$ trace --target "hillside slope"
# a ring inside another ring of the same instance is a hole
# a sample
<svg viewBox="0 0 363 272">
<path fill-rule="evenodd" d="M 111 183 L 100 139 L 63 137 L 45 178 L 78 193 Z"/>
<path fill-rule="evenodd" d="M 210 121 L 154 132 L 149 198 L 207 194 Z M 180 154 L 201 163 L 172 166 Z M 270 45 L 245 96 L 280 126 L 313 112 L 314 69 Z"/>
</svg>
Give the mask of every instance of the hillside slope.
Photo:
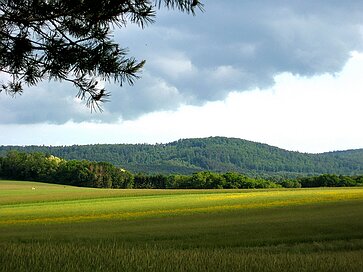
<svg viewBox="0 0 363 272">
<path fill-rule="evenodd" d="M 67 159 L 84 159 L 94 161 L 106 161 L 125 168 L 133 172 L 160 173 L 176 173 L 185 174 L 208 170 L 218 172 L 234 171 L 256 176 L 263 175 L 281 175 L 288 176 L 329 173 L 349 175 L 363 174 L 363 149 L 333 152 L 318 154 L 309 154 L 289 151 L 268 145 L 235 138 L 214 137 L 195 139 L 185 139 L 166 144 L 151 145 L 147 144 L 123 144 L 79 145 L 55 147 L 43 146 L 28 146 L 24 147 L 14 146 L 0 146 L 0 156 L 4 156 L 8 150 L 14 149 L 27 152 L 43 152 Z"/>
</svg>

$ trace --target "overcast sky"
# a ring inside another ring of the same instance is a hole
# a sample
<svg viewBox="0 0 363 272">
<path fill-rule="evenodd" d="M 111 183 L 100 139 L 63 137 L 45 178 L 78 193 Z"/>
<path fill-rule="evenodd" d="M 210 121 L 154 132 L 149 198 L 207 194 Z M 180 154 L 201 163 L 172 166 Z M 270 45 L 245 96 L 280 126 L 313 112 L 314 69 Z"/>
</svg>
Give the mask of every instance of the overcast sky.
<svg viewBox="0 0 363 272">
<path fill-rule="evenodd" d="M 104 84 L 112 94 L 110 102 L 103 105 L 104 113 L 91 113 L 84 103 L 75 98 L 77 91 L 72 85 L 66 83 L 44 82 L 35 87 L 25 89 L 24 94 L 15 98 L 0 93 L 0 145 L 60 145 L 110 143 L 155 143 L 168 142 L 184 138 L 216 136 L 236 137 L 277 146 L 285 149 L 304 152 L 320 152 L 358 148 L 363 148 L 363 1 L 320 0 L 292 0 L 258 1 L 230 0 L 226 1 L 204 0 L 206 12 L 193 16 L 173 11 L 159 10 L 154 24 L 143 30 L 132 24 L 125 28 L 116 30 L 113 37 L 124 47 L 128 47 L 132 56 L 147 61 L 140 80 L 133 87 Z M 0 78 L 5 79 L 5 75 L 0 73 Z"/>
</svg>

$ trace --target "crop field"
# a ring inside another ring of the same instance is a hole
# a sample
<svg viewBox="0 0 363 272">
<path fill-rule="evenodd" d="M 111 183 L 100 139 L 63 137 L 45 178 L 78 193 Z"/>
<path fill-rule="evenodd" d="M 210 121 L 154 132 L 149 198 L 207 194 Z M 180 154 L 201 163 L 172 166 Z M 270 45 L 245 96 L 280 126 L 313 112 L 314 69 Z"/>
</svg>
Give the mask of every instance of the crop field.
<svg viewBox="0 0 363 272">
<path fill-rule="evenodd" d="M 164 190 L 102 189 L 84 188 L 33 182 L 0 180 L 0 271 L 227 271 L 363 271 L 363 188 L 272 189 L 266 190 Z"/>
</svg>

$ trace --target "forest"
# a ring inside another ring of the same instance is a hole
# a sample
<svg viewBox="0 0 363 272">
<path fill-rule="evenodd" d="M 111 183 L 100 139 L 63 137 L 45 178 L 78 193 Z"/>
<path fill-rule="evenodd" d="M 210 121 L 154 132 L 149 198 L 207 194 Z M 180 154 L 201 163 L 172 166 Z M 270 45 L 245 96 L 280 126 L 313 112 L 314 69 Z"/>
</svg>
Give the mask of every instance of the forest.
<svg viewBox="0 0 363 272">
<path fill-rule="evenodd" d="M 188 175 L 178 174 L 148 174 L 140 173 L 134 174 L 122 168 L 117 167 L 108 162 L 93 162 L 85 160 L 68 160 L 38 152 L 34 153 L 29 153 L 14 151 L 9 151 L 5 157 L 0 157 L 0 177 L 5 179 L 26 180 L 77 186 L 83 187 L 106 188 L 137 188 L 160 189 L 238 189 L 277 188 L 282 187 L 289 188 L 312 187 L 330 187 L 363 186 L 363 175 L 347 176 L 331 174 L 325 174 L 316 176 L 302 177 L 295 179 L 290 179 L 270 180 L 259 178 L 254 178 L 240 173 L 232 172 L 219 173 L 208 171 L 196 172 Z"/>
<path fill-rule="evenodd" d="M 108 162 L 116 166 L 125 168 L 134 173 L 163 174 L 184 174 L 189 175 L 196 172 L 209 171 L 221 173 L 230 172 L 244 173 L 252 177 L 271 177 L 294 178 L 301 176 L 325 174 L 350 175 L 363 175 L 363 149 L 316 154 L 312 154 L 289 151 L 264 144 L 234 138 L 214 137 L 196 139 L 185 139 L 165 144 L 107 144 L 60 146 L 0 146 L 0 157 L 5 155 L 10 150 L 17 150 L 23 152 L 39 152 L 63 158 L 67 160 L 87 160 L 95 162 Z"/>
</svg>

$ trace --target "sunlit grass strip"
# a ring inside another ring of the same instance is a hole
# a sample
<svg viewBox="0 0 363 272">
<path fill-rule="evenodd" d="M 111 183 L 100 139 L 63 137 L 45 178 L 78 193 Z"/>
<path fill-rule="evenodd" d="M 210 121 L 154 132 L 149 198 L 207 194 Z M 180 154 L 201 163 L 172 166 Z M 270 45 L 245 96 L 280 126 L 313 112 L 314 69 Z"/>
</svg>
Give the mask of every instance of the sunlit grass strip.
<svg viewBox="0 0 363 272">
<path fill-rule="evenodd" d="M 92 188 L 76 187 L 64 185 L 52 184 L 37 182 L 0 180 L 0 205 L 16 204 L 42 202 L 53 202 L 69 200 L 77 200 L 98 199 L 107 198 L 130 197 L 144 196 L 167 195 L 199 194 L 203 194 L 231 192 L 241 192 L 249 190 L 233 189 L 215 189 L 211 190 L 195 189 L 113 189 L 104 189 Z"/>
<path fill-rule="evenodd" d="M 310 199 L 319 198 L 325 199 L 330 197 L 334 200 L 344 199 L 351 198 L 363 198 L 363 188 L 322 188 L 317 189 L 308 189 L 286 190 L 257 191 L 252 192 L 242 193 L 224 193 L 209 195 L 204 195 L 200 197 L 210 200 L 216 201 L 234 199 L 246 199 L 260 197 L 269 197 L 267 198 L 276 197 L 287 197 L 292 198 L 309 196 Z"/>
<path fill-rule="evenodd" d="M 202 213 L 223 212 L 246 209 L 266 208 L 291 206 L 313 204 L 325 202 L 330 202 L 356 200 L 363 200 L 363 190 L 353 190 L 353 192 L 347 189 L 345 193 L 332 191 L 315 191 L 312 195 L 304 196 L 304 194 L 294 198 L 286 199 L 279 197 L 279 199 L 256 199 L 256 193 L 248 194 L 229 194 L 214 196 L 202 196 L 201 198 L 208 201 L 203 204 L 208 206 L 200 207 L 174 208 L 145 210 L 137 211 L 119 211 L 100 213 L 92 213 L 90 210 L 89 213 L 74 215 L 34 218 L 20 219 L 22 218 L 0 220 L 0 225 L 26 224 L 33 223 L 65 223 L 83 221 L 105 220 L 114 219 L 125 220 L 138 219 L 150 217 L 159 217 L 184 215 L 196 213 Z M 230 204 L 224 203 L 220 203 L 221 200 L 235 199 L 247 199 L 250 198 L 256 202 Z M 275 196 L 276 191 L 270 193 Z M 183 203 L 187 205 L 192 203 Z M 76 205 L 74 209 L 78 209 Z"/>
</svg>

